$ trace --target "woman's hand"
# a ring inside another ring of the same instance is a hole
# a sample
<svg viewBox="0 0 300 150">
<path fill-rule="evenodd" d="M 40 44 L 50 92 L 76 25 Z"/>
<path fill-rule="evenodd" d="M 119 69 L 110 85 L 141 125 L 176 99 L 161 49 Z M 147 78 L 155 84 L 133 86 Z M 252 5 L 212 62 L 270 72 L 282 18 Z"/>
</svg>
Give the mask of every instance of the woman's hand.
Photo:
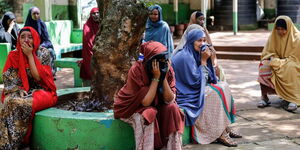
<svg viewBox="0 0 300 150">
<path fill-rule="evenodd" d="M 15 24 L 15 20 L 14 19 L 10 22 L 9 27 L 7 31 L 8 33 L 12 33 L 10 32 L 12 31 Z"/>
<path fill-rule="evenodd" d="M 210 47 L 209 48 L 211 52 L 211 58 L 213 65 L 213 67 L 217 67 L 218 65 L 217 60 L 216 51 L 212 46 Z"/>
<path fill-rule="evenodd" d="M 152 61 L 152 70 L 153 78 L 158 79 L 160 78 L 160 74 L 162 74 L 160 72 L 159 63 L 156 59 Z"/>
<path fill-rule="evenodd" d="M 25 43 L 21 43 L 21 47 L 23 52 L 26 56 L 28 56 L 32 55 L 33 47 L 31 44 L 28 44 L 24 42 Z"/>
<path fill-rule="evenodd" d="M 24 90 L 20 90 L 19 92 L 21 97 L 29 96 L 28 95 L 28 93 Z"/>
<path fill-rule="evenodd" d="M 210 56 L 211 58 L 212 53 L 208 48 L 204 51 L 202 52 L 201 53 L 201 65 L 206 65 L 207 60 Z"/>
</svg>

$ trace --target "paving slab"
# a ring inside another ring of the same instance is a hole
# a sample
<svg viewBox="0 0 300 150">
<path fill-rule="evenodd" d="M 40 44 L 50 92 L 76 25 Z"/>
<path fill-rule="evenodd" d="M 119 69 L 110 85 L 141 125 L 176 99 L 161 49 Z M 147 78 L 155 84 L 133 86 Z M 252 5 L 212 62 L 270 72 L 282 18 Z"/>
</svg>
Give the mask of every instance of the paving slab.
<svg viewBox="0 0 300 150">
<path fill-rule="evenodd" d="M 257 120 L 258 121 L 274 121 L 285 120 L 296 119 L 300 119 L 300 115 L 298 114 L 288 112 L 282 109 L 280 109 L 272 107 L 267 107 L 265 108 L 253 110 L 243 111 L 239 112 L 239 114 L 238 115 L 244 118 L 246 118 L 253 121 Z"/>
<path fill-rule="evenodd" d="M 200 145 L 188 145 L 183 148 L 185 150 L 284 150 L 282 149 L 291 150 L 299 150 L 299 147 L 300 145 L 295 144 L 292 140 L 280 139 L 279 140 L 275 140 L 260 142 L 256 143 L 244 144 L 240 144 L 236 147 L 229 147 L 223 146 L 219 144 Z"/>
<path fill-rule="evenodd" d="M 243 138 L 239 138 L 235 139 L 237 143 L 242 144 L 257 142 L 261 141 L 265 141 L 269 140 L 274 139 L 284 138 L 285 136 L 270 129 L 266 127 L 256 124 L 251 123 L 249 124 L 248 124 L 236 126 L 234 128 L 236 131 L 243 135 Z"/>
<path fill-rule="evenodd" d="M 266 121 L 258 122 L 258 124 L 268 128 L 269 129 L 274 131 L 278 133 L 287 136 L 285 137 L 294 138 L 300 138 L 300 119 L 290 119 L 292 120 L 288 120 L 272 121 Z"/>
<path fill-rule="evenodd" d="M 64 68 L 62 69 L 56 73 L 56 78 L 55 83 L 57 87 L 57 89 L 72 88 L 74 87 L 74 82 L 73 69 L 69 68 Z"/>
<path fill-rule="evenodd" d="M 300 145 L 300 138 L 297 138 L 295 139 L 292 140 L 297 144 Z"/>
<path fill-rule="evenodd" d="M 236 119 L 235 123 L 231 124 L 230 127 L 232 127 L 244 125 L 255 124 L 255 122 L 247 120 L 247 119 L 240 117 L 241 116 L 236 115 L 236 116 L 235 120 Z M 238 114 L 240 112 L 236 113 Z"/>
<path fill-rule="evenodd" d="M 294 143 L 294 141 L 286 139 L 277 139 L 275 140 L 259 142 L 255 143 L 258 144 L 260 146 L 266 147 L 266 148 L 274 150 L 298 150 L 300 149 L 300 145 Z"/>
<path fill-rule="evenodd" d="M 210 36 L 214 45 L 219 46 L 219 45 L 224 46 L 250 46 L 248 45 L 255 46 L 264 46 L 270 34 L 270 31 L 262 29 L 258 29 L 260 30 L 248 31 L 240 31 L 236 34 L 238 35 L 233 35 L 233 32 L 227 31 L 229 32 L 212 32 L 211 31 Z"/>
<path fill-rule="evenodd" d="M 184 148 L 182 149 L 187 150 L 228 150 L 229 148 L 221 144 L 217 143 L 214 143 L 210 144 L 203 145 L 195 144 L 191 144 L 184 146 Z"/>
</svg>

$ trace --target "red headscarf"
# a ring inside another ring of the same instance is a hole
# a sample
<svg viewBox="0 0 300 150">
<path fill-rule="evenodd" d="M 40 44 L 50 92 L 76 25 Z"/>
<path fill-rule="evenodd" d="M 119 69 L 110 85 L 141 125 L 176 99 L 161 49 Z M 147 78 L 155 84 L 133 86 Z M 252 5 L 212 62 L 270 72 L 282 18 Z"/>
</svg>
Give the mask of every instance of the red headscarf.
<svg viewBox="0 0 300 150">
<path fill-rule="evenodd" d="M 126 84 L 122 87 L 118 93 L 114 103 L 114 114 L 115 118 L 126 118 L 130 117 L 133 113 L 137 112 L 141 113 L 145 108 L 141 103 L 143 99 L 146 95 L 149 90 L 150 82 L 144 64 L 140 61 L 138 61 L 130 68 Z M 141 45 L 140 51 L 144 56 L 144 61 L 146 61 L 150 58 L 155 55 L 163 52 L 167 50 L 167 48 L 159 42 L 150 41 Z M 171 88 L 175 93 L 175 85 L 174 72 L 172 66 L 168 71 L 166 78 Z M 147 116 L 143 111 L 143 115 L 146 120 L 150 122 L 154 119 L 152 116 Z M 156 106 L 158 103 L 158 99 L 157 95 L 152 105 L 152 106 Z"/>
<path fill-rule="evenodd" d="M 21 48 L 20 38 L 18 38 L 17 43 L 17 47 L 16 51 L 11 51 L 8 56 L 3 72 L 6 72 L 9 68 L 13 68 L 18 69 L 18 73 L 20 78 L 22 82 L 22 86 L 20 88 L 26 91 L 30 89 L 27 75 L 26 70 L 26 68 L 29 68 L 28 58 L 24 54 Z M 41 80 L 39 83 L 46 91 L 56 91 L 56 87 L 54 83 L 54 78 L 53 80 L 52 72 L 50 66 L 46 66 L 41 64 L 40 60 L 38 59 L 36 55 L 36 51 L 38 50 L 40 43 L 40 39 L 39 35 L 36 30 L 31 27 L 26 27 L 22 28 L 22 30 L 26 29 L 30 31 L 32 35 L 33 39 L 33 51 L 32 51 L 36 67 L 40 76 Z M 4 91 L 2 94 L 2 103 L 4 100 Z M 21 31 L 18 37 L 20 37 Z"/>
<path fill-rule="evenodd" d="M 91 58 L 93 54 L 93 53 L 92 49 L 94 44 L 94 40 L 99 29 L 99 22 L 95 22 L 93 19 L 92 14 L 99 11 L 99 9 L 97 8 L 93 8 L 90 12 L 90 16 L 83 28 L 83 45 L 82 56 L 83 58 L 81 67 L 80 72 L 80 77 L 86 80 L 91 80 L 91 72 L 90 68 Z"/>
</svg>

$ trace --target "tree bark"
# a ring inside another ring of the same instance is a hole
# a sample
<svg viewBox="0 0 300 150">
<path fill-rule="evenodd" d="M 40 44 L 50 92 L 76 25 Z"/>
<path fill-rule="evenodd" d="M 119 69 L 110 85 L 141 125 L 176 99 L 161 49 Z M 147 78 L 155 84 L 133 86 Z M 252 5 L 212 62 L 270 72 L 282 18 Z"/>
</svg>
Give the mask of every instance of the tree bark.
<svg viewBox="0 0 300 150">
<path fill-rule="evenodd" d="M 141 3 L 134 0 L 97 0 L 100 16 L 100 29 L 95 39 L 95 43 L 93 48 L 94 54 L 92 58 L 92 70 L 93 76 L 91 84 L 91 88 L 90 99 L 96 99 L 102 102 L 104 110 L 111 109 L 116 92 L 125 84 L 128 71 L 130 67 L 130 61 L 132 57 L 136 57 L 138 54 L 138 48 L 143 33 L 145 29 L 145 25 L 148 14 L 147 8 Z"/>
</svg>

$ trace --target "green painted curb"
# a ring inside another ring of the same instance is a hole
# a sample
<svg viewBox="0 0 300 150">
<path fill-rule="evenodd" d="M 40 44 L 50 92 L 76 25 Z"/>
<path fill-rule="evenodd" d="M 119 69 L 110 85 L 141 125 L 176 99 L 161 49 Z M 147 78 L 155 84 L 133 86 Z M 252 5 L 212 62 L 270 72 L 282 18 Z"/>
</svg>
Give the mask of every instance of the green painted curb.
<svg viewBox="0 0 300 150">
<path fill-rule="evenodd" d="M 39 150 L 64 150 L 69 149 L 92 150 L 131 150 L 135 149 L 135 145 L 134 134 L 132 127 L 128 124 L 122 121 L 113 118 L 113 114 L 112 110 L 105 112 L 98 113 L 94 112 L 82 112 L 70 111 L 62 110 L 54 108 L 50 108 L 36 113 L 34 121 L 32 137 L 32 148 Z M 58 95 L 62 96 L 70 94 L 77 92 L 85 92 L 90 91 L 90 87 L 84 87 L 82 88 L 72 88 L 60 90 L 57 91 Z M 186 144 L 190 143 L 190 128 L 185 126 L 185 132 L 183 136 L 183 143 Z"/>
</svg>

